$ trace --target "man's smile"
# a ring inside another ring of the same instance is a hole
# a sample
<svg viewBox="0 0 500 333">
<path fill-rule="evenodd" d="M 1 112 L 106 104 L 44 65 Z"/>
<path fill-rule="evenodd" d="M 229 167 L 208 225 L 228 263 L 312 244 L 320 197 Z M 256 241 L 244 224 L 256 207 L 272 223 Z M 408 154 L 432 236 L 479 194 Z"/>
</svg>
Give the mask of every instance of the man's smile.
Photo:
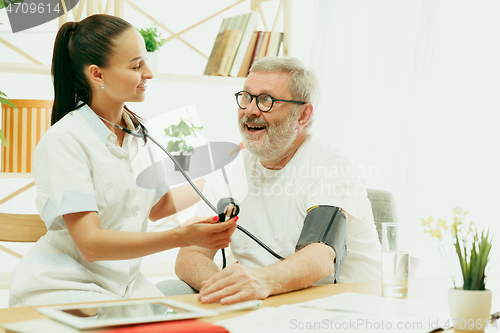
<svg viewBox="0 0 500 333">
<path fill-rule="evenodd" d="M 268 127 L 264 125 L 246 124 L 246 128 L 249 132 L 253 133 L 257 133 L 258 132 L 266 129 Z"/>
</svg>

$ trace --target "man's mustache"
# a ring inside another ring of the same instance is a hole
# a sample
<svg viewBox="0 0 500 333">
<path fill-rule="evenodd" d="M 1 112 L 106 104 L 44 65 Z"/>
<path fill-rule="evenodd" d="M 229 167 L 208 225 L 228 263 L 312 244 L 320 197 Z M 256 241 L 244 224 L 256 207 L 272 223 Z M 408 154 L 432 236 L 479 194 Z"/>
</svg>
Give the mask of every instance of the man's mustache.
<svg viewBox="0 0 500 333">
<path fill-rule="evenodd" d="M 268 122 L 260 118 L 252 117 L 245 116 L 240 119 L 240 123 L 241 127 L 244 127 L 246 125 L 252 125 L 269 127 L 269 126 Z"/>
</svg>

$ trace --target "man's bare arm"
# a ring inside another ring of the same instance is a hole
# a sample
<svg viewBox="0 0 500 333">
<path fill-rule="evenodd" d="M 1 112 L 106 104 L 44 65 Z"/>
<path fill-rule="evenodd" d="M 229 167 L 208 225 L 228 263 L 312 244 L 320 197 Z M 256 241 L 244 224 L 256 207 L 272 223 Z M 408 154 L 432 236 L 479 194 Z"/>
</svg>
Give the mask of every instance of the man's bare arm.
<svg viewBox="0 0 500 333">
<path fill-rule="evenodd" d="M 213 275 L 201 288 L 198 299 L 205 303 L 210 303 L 219 301 L 223 304 L 230 304 L 253 299 L 264 299 L 271 295 L 284 293 L 309 287 L 333 272 L 334 266 L 335 253 L 332 248 L 324 244 L 314 243 L 305 247 L 288 258 L 274 265 L 264 267 L 257 269 L 252 269 L 236 264 L 230 266 L 220 272 Z"/>
<path fill-rule="evenodd" d="M 207 280 L 220 271 L 219 269 L 213 260 L 217 251 L 213 251 L 209 249 L 195 246 L 186 247 L 180 248 L 175 265 L 175 272 L 179 279 L 189 284 L 193 289 L 200 290 L 202 286 L 202 282 Z"/>
</svg>

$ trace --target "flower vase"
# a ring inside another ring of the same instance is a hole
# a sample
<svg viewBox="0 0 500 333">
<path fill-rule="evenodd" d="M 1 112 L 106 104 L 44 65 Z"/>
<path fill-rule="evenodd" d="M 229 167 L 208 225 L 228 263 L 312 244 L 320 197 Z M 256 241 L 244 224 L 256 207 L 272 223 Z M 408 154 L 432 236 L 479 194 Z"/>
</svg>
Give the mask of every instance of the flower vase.
<svg viewBox="0 0 500 333">
<path fill-rule="evenodd" d="M 468 290 L 452 288 L 448 290 L 448 307 L 455 330 L 475 332 L 483 332 L 488 325 L 490 315 L 492 299 L 492 292 L 489 290 Z"/>
</svg>

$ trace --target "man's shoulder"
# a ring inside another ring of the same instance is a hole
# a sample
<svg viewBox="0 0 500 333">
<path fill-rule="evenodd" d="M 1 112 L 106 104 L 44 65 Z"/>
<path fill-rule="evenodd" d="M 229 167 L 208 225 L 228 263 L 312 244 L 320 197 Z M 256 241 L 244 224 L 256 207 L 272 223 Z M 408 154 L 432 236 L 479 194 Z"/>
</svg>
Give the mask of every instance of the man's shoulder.
<svg viewBox="0 0 500 333">
<path fill-rule="evenodd" d="M 348 166 L 352 166 L 351 161 L 338 149 L 332 144 L 324 140 L 312 135 L 310 135 L 302 145 L 303 147 L 304 153 L 301 159 L 306 159 L 309 161 L 314 161 L 318 163 L 335 164 Z"/>
</svg>

